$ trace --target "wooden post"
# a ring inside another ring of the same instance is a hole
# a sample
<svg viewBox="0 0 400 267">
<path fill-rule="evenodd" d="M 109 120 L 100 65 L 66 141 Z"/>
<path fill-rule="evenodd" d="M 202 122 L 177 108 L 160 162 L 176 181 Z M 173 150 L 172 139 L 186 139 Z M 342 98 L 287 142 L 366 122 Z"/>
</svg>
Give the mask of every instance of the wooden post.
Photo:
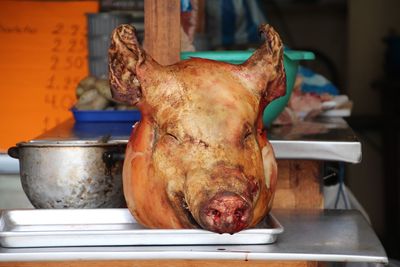
<svg viewBox="0 0 400 267">
<path fill-rule="evenodd" d="M 181 30 L 180 21 L 180 0 L 144 0 L 144 11 L 145 13 L 144 18 L 145 26 L 144 37 L 145 35 L 144 44 L 145 49 L 159 64 L 168 65 L 178 62 L 180 59 L 180 34 Z"/>
</svg>

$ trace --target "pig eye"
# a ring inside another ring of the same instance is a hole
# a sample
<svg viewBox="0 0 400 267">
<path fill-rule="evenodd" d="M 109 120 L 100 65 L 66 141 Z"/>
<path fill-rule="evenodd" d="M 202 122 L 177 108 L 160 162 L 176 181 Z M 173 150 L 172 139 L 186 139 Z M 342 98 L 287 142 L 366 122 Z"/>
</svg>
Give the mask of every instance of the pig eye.
<svg viewBox="0 0 400 267">
<path fill-rule="evenodd" d="M 244 140 L 247 140 L 253 133 L 250 129 L 246 131 L 244 135 Z"/>
<path fill-rule="evenodd" d="M 174 135 L 170 133 L 167 133 L 164 135 L 173 139 L 178 142 L 179 141 L 177 137 Z"/>
</svg>

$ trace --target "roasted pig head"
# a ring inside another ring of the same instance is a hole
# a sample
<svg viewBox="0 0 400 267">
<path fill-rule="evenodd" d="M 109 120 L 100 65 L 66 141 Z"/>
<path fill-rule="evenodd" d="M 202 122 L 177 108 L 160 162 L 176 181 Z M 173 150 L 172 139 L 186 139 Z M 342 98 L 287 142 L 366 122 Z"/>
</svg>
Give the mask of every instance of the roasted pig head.
<svg viewBox="0 0 400 267">
<path fill-rule="evenodd" d="M 276 98 L 285 94 L 286 80 L 283 63 L 283 46 L 278 34 L 269 25 L 262 25 L 259 30 L 265 38 L 264 42 L 244 64 L 236 65 L 205 59 L 193 58 L 167 66 L 160 65 L 145 52 L 138 42 L 134 27 L 127 25 L 121 25 L 113 31 L 111 45 L 109 51 L 109 72 L 113 97 L 117 100 L 135 105 L 140 109 L 142 117 L 133 129 L 126 151 L 123 172 L 123 180 L 124 192 L 128 207 L 139 223 L 152 228 L 201 228 L 220 233 L 234 233 L 257 224 L 270 211 L 277 178 L 277 168 L 272 148 L 267 139 L 262 120 L 263 111 L 267 104 Z"/>
</svg>

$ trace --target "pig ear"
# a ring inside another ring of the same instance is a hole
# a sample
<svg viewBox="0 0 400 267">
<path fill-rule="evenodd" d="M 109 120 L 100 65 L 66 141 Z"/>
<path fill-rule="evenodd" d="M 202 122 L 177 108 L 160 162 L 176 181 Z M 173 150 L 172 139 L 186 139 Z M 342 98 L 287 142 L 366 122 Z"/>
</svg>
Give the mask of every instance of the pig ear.
<svg viewBox="0 0 400 267">
<path fill-rule="evenodd" d="M 247 73 L 246 77 L 250 77 L 250 78 L 254 84 L 254 88 L 260 93 L 262 101 L 266 104 L 279 97 L 285 95 L 286 91 L 286 76 L 283 61 L 283 44 L 277 32 L 270 25 L 264 24 L 260 26 L 259 31 L 265 39 L 264 43 L 256 50 L 253 54 L 243 65 L 243 66 Z"/>
<path fill-rule="evenodd" d="M 115 100 L 127 103 L 134 105 L 140 101 L 142 95 L 141 86 L 136 74 L 137 69 L 146 59 L 146 53 L 140 46 L 136 34 L 136 29 L 130 25 L 125 24 L 119 26 L 112 32 L 111 43 L 109 49 L 109 76 L 112 95 Z"/>
</svg>

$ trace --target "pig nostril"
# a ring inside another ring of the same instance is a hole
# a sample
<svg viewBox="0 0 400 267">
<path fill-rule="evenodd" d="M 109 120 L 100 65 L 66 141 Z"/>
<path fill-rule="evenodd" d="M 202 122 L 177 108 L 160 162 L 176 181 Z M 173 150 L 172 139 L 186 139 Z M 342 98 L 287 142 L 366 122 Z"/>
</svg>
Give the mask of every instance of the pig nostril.
<svg viewBox="0 0 400 267">
<path fill-rule="evenodd" d="M 220 217 L 221 214 L 220 211 L 219 211 L 215 209 L 211 209 L 210 212 L 211 215 L 215 217 Z"/>
<path fill-rule="evenodd" d="M 237 219 L 241 220 L 243 216 L 244 212 L 244 210 L 242 209 L 236 209 L 234 212 L 234 217 Z"/>
</svg>

